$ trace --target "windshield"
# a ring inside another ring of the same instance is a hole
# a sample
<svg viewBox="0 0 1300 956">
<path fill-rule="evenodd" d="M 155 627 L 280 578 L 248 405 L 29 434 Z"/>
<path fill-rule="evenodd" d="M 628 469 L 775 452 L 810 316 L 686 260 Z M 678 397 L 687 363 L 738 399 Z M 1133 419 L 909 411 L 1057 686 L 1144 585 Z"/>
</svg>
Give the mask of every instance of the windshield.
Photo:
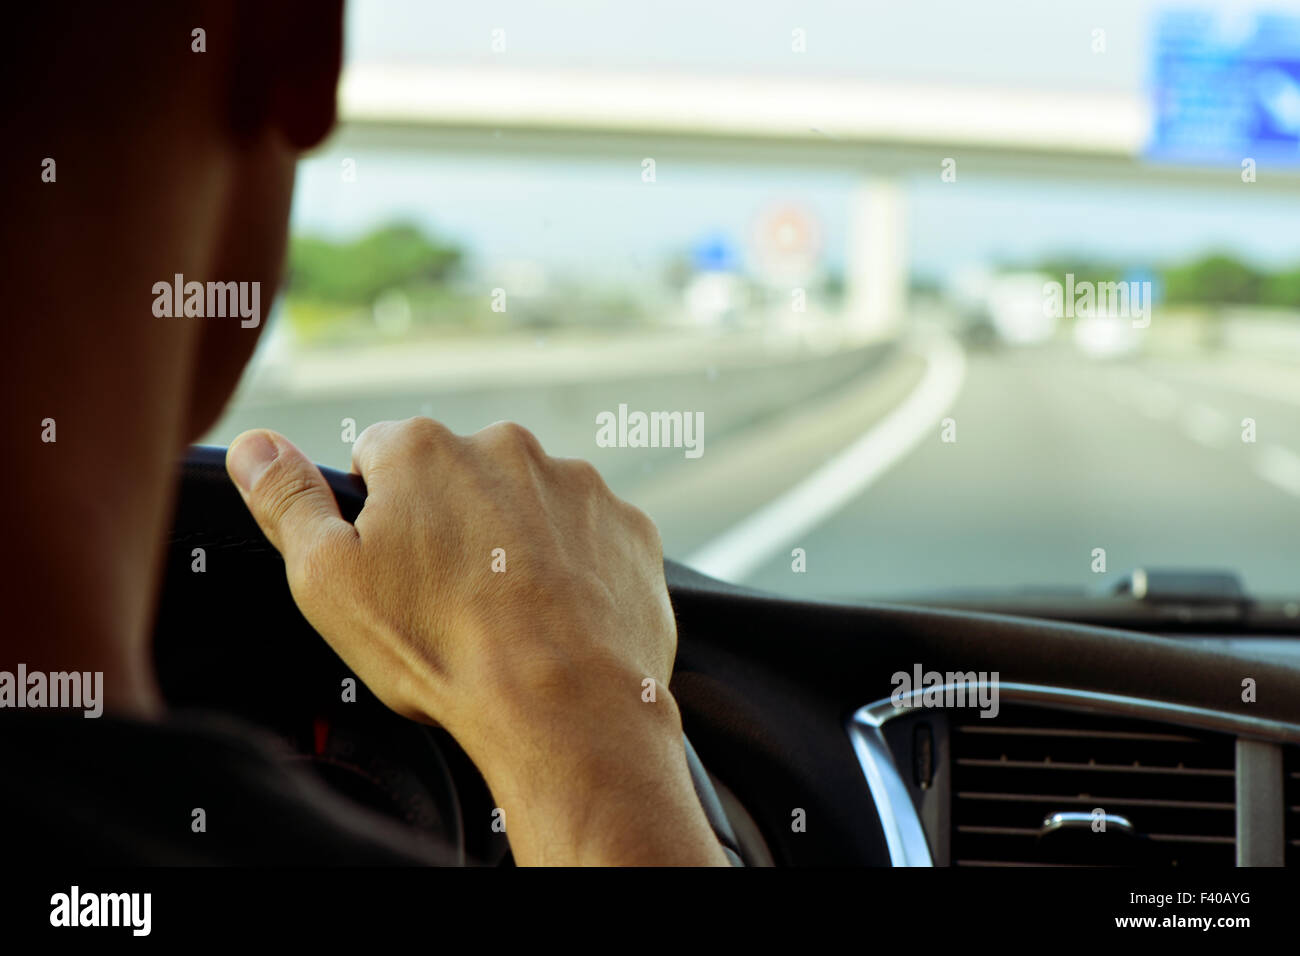
<svg viewBox="0 0 1300 956">
<path fill-rule="evenodd" d="M 464 433 L 506 418 L 530 427 L 550 454 L 591 459 L 613 490 L 655 518 L 668 556 L 723 578 L 803 597 L 888 598 L 953 590 L 1102 589 L 1136 567 L 1233 570 L 1254 595 L 1296 596 L 1300 478 L 1300 26 L 1230 3 L 1183 8 L 1134 0 L 901 4 L 660 2 L 648 5 L 502 0 L 487 7 L 353 0 L 337 134 L 300 166 L 285 287 L 237 399 L 206 441 L 224 444 L 249 426 L 278 429 L 320 463 L 347 469 L 354 437 L 374 421 L 429 415 Z"/>
</svg>

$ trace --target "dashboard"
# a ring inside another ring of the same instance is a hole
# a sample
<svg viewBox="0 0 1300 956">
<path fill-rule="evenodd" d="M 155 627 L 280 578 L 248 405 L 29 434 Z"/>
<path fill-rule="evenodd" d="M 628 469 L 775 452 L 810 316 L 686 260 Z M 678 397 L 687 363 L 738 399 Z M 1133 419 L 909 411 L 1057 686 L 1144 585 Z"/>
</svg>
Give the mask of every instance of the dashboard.
<svg viewBox="0 0 1300 956">
<path fill-rule="evenodd" d="M 1300 841 L 1300 641 L 1293 636 L 1196 633 L 1156 634 L 1056 620 L 918 606 L 835 604 L 785 599 L 716 581 L 668 560 L 665 571 L 678 620 L 679 648 L 672 686 L 688 736 L 713 781 L 744 863 L 754 866 L 1278 865 L 1295 861 Z M 222 710 L 268 730 L 284 743 L 285 760 L 298 763 L 356 802 L 406 825 L 415 838 L 444 840 L 469 864 L 510 864 L 509 846 L 482 778 L 449 734 L 406 721 L 382 707 L 302 618 L 289 596 L 279 556 L 257 530 L 224 474 L 219 453 L 198 449 L 185 463 L 155 635 L 155 657 L 163 693 L 172 707 Z M 323 469 L 346 513 L 364 500 L 353 478 Z M 206 549 L 206 573 L 191 570 L 195 547 Z M 264 628 L 247 628 L 247 606 L 257 606 Z M 941 675 L 904 688 L 899 675 Z"/>
</svg>

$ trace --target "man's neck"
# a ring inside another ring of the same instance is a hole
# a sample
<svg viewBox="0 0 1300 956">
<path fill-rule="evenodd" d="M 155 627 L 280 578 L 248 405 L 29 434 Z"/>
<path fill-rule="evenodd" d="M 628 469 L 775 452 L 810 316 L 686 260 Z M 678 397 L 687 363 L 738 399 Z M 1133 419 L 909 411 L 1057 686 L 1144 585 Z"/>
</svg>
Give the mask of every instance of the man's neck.
<svg viewBox="0 0 1300 956">
<path fill-rule="evenodd" d="M 183 227 L 195 190 L 154 188 L 154 204 L 142 207 L 105 190 L 103 183 L 62 182 L 42 195 L 19 191 L 16 213 L 25 230 L 5 230 L 0 250 L 13 273 L 24 278 L 4 305 L 9 314 L 4 335 L 11 370 L 0 378 L 0 403 L 12 414 L 6 466 L 5 573 L 0 576 L 0 602 L 6 621 L 0 636 L 0 671 L 25 663 L 29 671 L 102 671 L 106 710 L 155 717 L 163 708 L 153 672 L 150 643 L 165 536 L 173 505 L 176 453 L 186 440 L 189 386 L 199 330 L 193 321 L 153 317 L 151 284 L 177 271 L 201 273 L 208 252 Z M 133 223 L 128 236 L 113 233 L 123 222 Z M 135 244 L 128 255 L 114 245 Z"/>
<path fill-rule="evenodd" d="M 18 397 L 24 429 L 14 438 L 19 466 L 6 482 L 12 490 L 4 545 L 13 559 L 0 582 L 0 597 L 8 621 L 0 650 L 0 670 L 23 662 L 30 671 L 102 672 L 106 710 L 152 717 L 161 711 L 148 642 L 155 608 L 162 550 L 173 501 L 174 450 L 179 443 L 178 409 L 168 407 L 159 379 L 142 379 L 143 370 L 79 367 L 63 393 Z"/>
</svg>

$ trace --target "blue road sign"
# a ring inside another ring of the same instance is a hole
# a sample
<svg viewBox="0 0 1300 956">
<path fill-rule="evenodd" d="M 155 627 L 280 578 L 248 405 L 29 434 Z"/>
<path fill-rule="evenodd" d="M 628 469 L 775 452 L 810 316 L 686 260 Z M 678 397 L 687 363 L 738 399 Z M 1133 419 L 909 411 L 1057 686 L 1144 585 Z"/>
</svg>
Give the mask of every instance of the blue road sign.
<svg viewBox="0 0 1300 956">
<path fill-rule="evenodd" d="M 721 233 L 711 233 L 696 243 L 692 250 L 692 263 L 697 270 L 727 272 L 736 271 L 740 261 L 735 246 L 727 236 Z"/>
<path fill-rule="evenodd" d="M 1218 14 L 1203 11 L 1173 10 L 1157 16 L 1152 81 L 1153 126 L 1146 156 L 1161 161 L 1225 164 L 1240 168 L 1247 158 L 1258 163 L 1300 165 L 1300 16 L 1265 12 Z"/>
</svg>

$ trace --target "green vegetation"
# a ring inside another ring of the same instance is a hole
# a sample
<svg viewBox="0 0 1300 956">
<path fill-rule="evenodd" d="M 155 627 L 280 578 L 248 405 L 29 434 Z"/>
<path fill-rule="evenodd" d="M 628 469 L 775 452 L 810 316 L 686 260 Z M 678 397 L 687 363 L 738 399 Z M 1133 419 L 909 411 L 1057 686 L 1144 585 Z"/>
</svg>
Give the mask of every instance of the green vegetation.
<svg viewBox="0 0 1300 956">
<path fill-rule="evenodd" d="M 1253 266 L 1224 253 L 1212 253 L 1189 262 L 1142 270 L 1159 284 L 1163 300 L 1169 304 L 1197 306 L 1238 305 L 1300 309 L 1300 266 L 1273 272 Z M 1133 277 L 1131 269 L 1110 263 L 1054 257 L 1036 264 L 1034 269 L 1056 277 L 1073 272 L 1076 281 L 1111 282 Z"/>
<path fill-rule="evenodd" d="M 463 260 L 463 250 L 452 244 L 430 238 L 416 226 L 394 222 L 351 241 L 337 242 L 310 236 L 294 236 L 290 242 L 285 290 L 286 317 L 297 335 L 305 340 L 373 339 L 376 329 L 373 308 L 377 300 L 395 293 L 410 307 L 410 326 L 416 331 L 438 324 L 472 324 L 473 314 L 466 296 L 454 288 Z"/>
<path fill-rule="evenodd" d="M 586 276 L 579 287 L 570 282 L 552 283 L 549 294 L 511 300 L 509 313 L 494 312 L 481 289 L 471 289 L 464 281 L 465 252 L 454 243 L 432 237 L 416 226 L 400 222 L 384 226 L 351 241 L 334 241 L 312 236 L 295 236 L 290 244 L 285 296 L 286 316 L 296 334 L 305 340 L 372 341 L 377 334 L 403 337 L 452 332 L 476 333 L 525 328 L 537 330 L 576 325 L 611 328 L 643 323 L 661 311 L 623 290 L 603 288 Z M 1113 282 L 1140 277 L 1156 281 L 1158 298 L 1169 304 L 1195 307 L 1233 305 L 1300 310 L 1300 266 L 1270 272 L 1225 254 L 1215 252 L 1192 261 L 1136 270 L 1131 265 L 1057 255 L 1027 266 L 1022 263 L 1008 268 L 1028 268 L 1056 277 L 1072 272 L 1076 281 Z M 693 270 L 683 256 L 667 263 L 664 275 L 666 290 L 682 288 Z M 842 292 L 843 276 L 833 271 L 825 276 L 822 292 L 834 299 Z"/>
<path fill-rule="evenodd" d="M 1166 301 L 1177 304 L 1263 304 L 1261 297 L 1264 287 L 1264 274 L 1226 255 L 1212 255 L 1188 264 L 1164 270 L 1163 277 Z"/>
<path fill-rule="evenodd" d="M 415 226 L 394 223 L 351 242 L 336 243 L 312 237 L 295 237 L 291 242 L 287 294 L 295 299 L 356 306 L 369 306 L 381 293 L 413 284 L 438 284 L 446 282 L 462 263 L 462 251 L 455 246 L 430 240 Z"/>
<path fill-rule="evenodd" d="M 465 253 L 457 245 L 433 238 L 413 225 L 395 222 L 351 241 L 335 241 L 309 236 L 294 236 L 290 243 L 284 299 L 286 318 L 300 340 L 318 342 L 371 342 L 387 336 L 397 339 L 462 332 L 474 334 L 515 329 L 543 330 L 565 326 L 613 327 L 646 322 L 644 305 L 620 288 L 605 288 L 586 280 L 580 286 L 552 280 L 548 293 L 510 298 L 508 311 L 494 312 L 488 294 L 464 280 Z"/>
</svg>

